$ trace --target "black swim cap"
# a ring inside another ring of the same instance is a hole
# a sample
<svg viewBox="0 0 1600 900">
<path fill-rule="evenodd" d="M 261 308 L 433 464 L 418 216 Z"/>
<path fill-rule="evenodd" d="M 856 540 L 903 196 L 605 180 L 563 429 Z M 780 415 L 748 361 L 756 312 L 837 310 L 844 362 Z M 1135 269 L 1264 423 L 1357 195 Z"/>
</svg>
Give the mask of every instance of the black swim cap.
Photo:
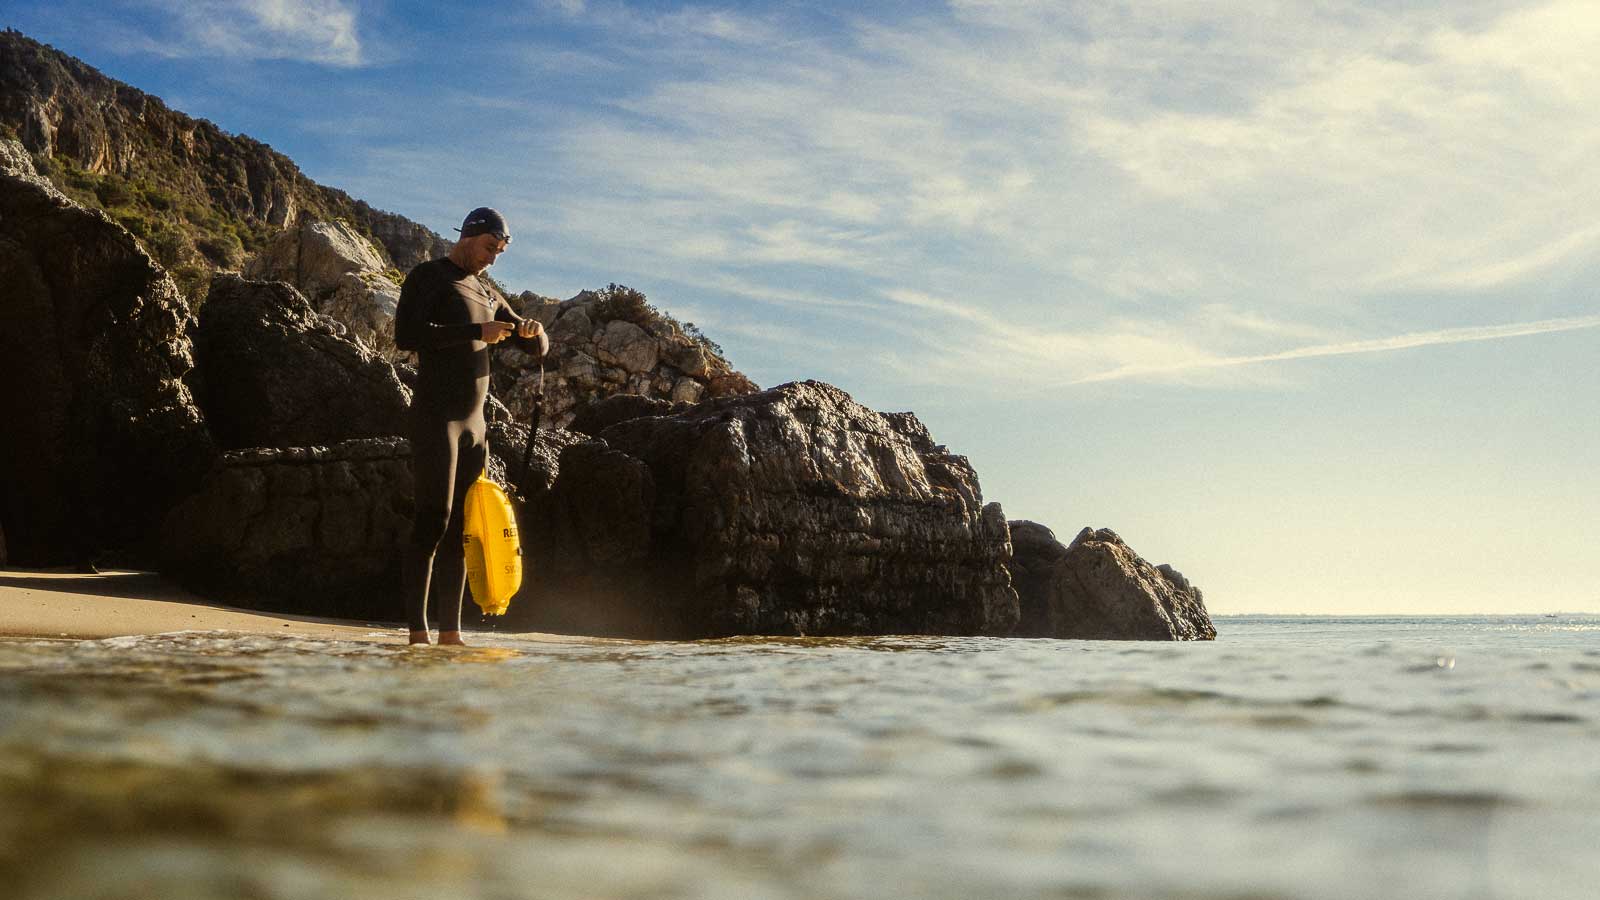
<svg viewBox="0 0 1600 900">
<path fill-rule="evenodd" d="M 459 231 L 463 239 L 482 234 L 491 234 L 510 242 L 511 236 L 505 218 L 495 208 L 481 207 L 470 212 L 465 218 L 461 227 L 455 230 Z"/>
</svg>

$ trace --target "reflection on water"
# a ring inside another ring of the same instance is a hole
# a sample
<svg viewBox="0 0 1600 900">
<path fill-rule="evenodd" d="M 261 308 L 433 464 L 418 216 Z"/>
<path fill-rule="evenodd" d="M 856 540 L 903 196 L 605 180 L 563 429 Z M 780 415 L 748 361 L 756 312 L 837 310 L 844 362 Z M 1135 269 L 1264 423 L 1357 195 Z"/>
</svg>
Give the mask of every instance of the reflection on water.
<svg viewBox="0 0 1600 900">
<path fill-rule="evenodd" d="M 0 641 L 0 882 L 17 898 L 364 897 L 1190 897 L 1586 897 L 1600 857 L 1600 688 L 1593 618 L 1458 620 L 1234 620 L 1217 644 L 1171 645 L 925 638 L 534 642 L 489 635 L 467 650 L 207 633 L 87 642 Z"/>
</svg>

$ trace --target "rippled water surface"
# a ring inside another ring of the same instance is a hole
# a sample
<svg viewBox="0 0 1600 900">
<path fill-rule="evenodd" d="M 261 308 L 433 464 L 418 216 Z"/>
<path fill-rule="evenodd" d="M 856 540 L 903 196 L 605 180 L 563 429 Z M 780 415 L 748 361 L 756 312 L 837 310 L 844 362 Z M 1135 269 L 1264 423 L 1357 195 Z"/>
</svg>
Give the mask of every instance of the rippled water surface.
<svg viewBox="0 0 1600 900">
<path fill-rule="evenodd" d="M 0 883 L 13 898 L 385 898 L 1236 897 L 1593 898 L 1600 875 L 1600 619 L 1589 617 L 1469 619 L 1219 619 L 1219 642 L 1186 645 L 929 638 L 742 640 L 691 643 L 543 642 L 485 635 L 468 651 L 201 632 L 87 642 L 0 641 Z"/>
</svg>

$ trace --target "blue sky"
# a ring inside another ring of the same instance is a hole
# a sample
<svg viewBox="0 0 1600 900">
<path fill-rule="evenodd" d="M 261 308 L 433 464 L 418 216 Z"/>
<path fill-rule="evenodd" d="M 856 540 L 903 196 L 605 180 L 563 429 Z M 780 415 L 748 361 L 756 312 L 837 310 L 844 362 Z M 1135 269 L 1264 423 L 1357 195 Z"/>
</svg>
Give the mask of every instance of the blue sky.
<svg viewBox="0 0 1600 900">
<path fill-rule="evenodd" d="M 988 498 L 1069 538 L 1083 525 L 1112 526 L 1151 561 L 1170 561 L 1205 589 L 1213 612 L 1444 612 L 1600 610 L 1600 590 L 1590 572 L 1600 540 L 1600 296 L 1600 6 L 1582 2 L 1026 2 L 683 5 L 559 0 L 474 6 L 342 0 L 7 0 L 4 21 L 192 113 L 274 145 L 315 178 L 447 233 L 467 208 L 488 203 L 507 212 L 518 238 L 495 271 L 508 286 L 560 297 L 613 281 L 634 285 L 680 319 L 698 323 L 761 385 L 819 377 L 878 410 L 916 410 L 940 440 L 973 459 Z"/>
</svg>

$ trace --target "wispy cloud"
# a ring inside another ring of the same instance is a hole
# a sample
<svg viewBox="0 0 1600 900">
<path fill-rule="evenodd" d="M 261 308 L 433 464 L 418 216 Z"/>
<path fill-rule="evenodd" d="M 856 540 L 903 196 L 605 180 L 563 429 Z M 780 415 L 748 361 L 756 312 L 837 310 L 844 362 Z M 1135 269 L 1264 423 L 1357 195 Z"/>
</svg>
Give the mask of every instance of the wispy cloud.
<svg viewBox="0 0 1600 900">
<path fill-rule="evenodd" d="M 791 50 L 782 19 L 743 15 L 731 31 L 757 46 L 693 47 L 699 65 L 667 67 L 665 77 L 618 100 L 619 115 L 591 119 L 566 132 L 566 161 L 613 205 L 642 212 L 662 202 L 699 198 L 698 211 L 629 237 L 661 247 L 679 247 L 705 265 L 716 251 L 730 264 L 782 263 L 787 257 L 754 237 L 781 229 L 806 237 L 803 259 L 868 267 L 889 282 L 921 284 L 945 241 L 1054 286 L 1070 279 L 1086 299 L 1168 297 L 1204 304 L 1219 296 L 1279 305 L 1285 284 L 1313 304 L 1368 292 L 1495 285 L 1535 275 L 1556 258 L 1591 246 L 1572 235 L 1600 193 L 1600 171 L 1589 163 L 1600 148 L 1600 86 L 1591 49 L 1600 43 L 1600 18 L 1577 0 L 1523 4 L 1480 1 L 1394 9 L 1356 2 L 1270 8 L 1165 1 L 1107 12 L 1092 4 L 968 3 L 890 23 L 858 20 L 842 39 Z M 680 45 L 708 29 L 660 27 L 662 21 L 708 16 L 692 6 L 672 15 L 653 14 L 661 56 L 681 60 Z M 591 3 L 575 13 L 602 19 L 607 8 Z"/>
<path fill-rule="evenodd" d="M 1327 332 L 1305 325 L 1272 320 L 1218 303 L 1187 311 L 1180 320 L 1111 320 L 1090 328 L 1050 329 L 1037 322 L 1010 321 L 977 305 L 898 288 L 883 294 L 895 306 L 927 316 L 927 321 L 905 329 L 907 338 L 935 349 L 928 363 L 907 363 L 903 375 L 938 380 L 959 371 L 992 370 L 993 376 L 1011 382 L 1079 385 L 1124 380 L 1192 380 L 1197 374 L 1277 362 L 1406 350 L 1432 346 L 1506 339 L 1600 327 L 1600 315 L 1565 317 L 1517 323 L 1425 330 L 1368 339 L 1326 340 L 1268 352 L 1220 354 L 1209 348 L 1248 337 L 1254 343 L 1282 341 L 1285 337 L 1323 337 Z"/>
<path fill-rule="evenodd" d="M 289 59 L 340 67 L 353 67 L 363 64 L 363 50 L 357 27 L 356 6 L 344 0 L 144 0 L 146 5 L 167 15 L 174 33 L 168 38 L 150 40 L 146 46 L 172 56 L 202 55 L 247 59 Z"/>
<path fill-rule="evenodd" d="M 1505 339 L 1600 327 L 1600 315 L 1539 320 L 1530 322 L 1424 331 L 1367 340 L 1308 346 L 1267 354 L 1186 360 L 1168 364 L 1128 365 L 1076 379 L 1076 384 L 1170 375 L 1204 369 L 1220 369 L 1274 362 L 1368 353 L 1387 352 L 1431 346 Z"/>
<path fill-rule="evenodd" d="M 1046 379 L 1053 384 L 1139 378 L 1235 380 L 1247 363 L 1396 349 L 1409 338 L 1368 339 L 1389 330 L 1458 341 L 1478 332 L 1435 328 L 1434 306 L 1451 303 L 1450 322 L 1491 320 L 1489 292 L 1512 284 L 1534 301 L 1522 319 L 1591 311 L 1578 299 L 1542 300 L 1538 279 L 1553 283 L 1564 267 L 1600 263 L 1600 230 L 1591 211 L 1599 195 L 1600 79 L 1588 49 L 1600 44 L 1600 19 L 1576 0 L 1423 0 L 1398 6 L 1357 0 L 1260 6 L 1161 0 L 1138 4 L 953 2 L 942 8 L 834 14 L 789 6 L 632 5 L 606 0 L 550 0 L 521 8 L 537 39 L 512 34 L 492 51 L 560 79 L 571 100 L 515 90 L 484 99 L 446 94 L 445 107 L 486 111 L 480 127 L 504 164 L 499 171 L 458 173 L 409 145 L 366 178 L 406 182 L 420 204 L 443 211 L 465 189 L 490 193 L 548 238 L 540 263 L 568 278 L 627 279 L 662 303 L 668 283 L 745 359 L 771 357 L 781 334 L 752 320 L 822 317 L 828 342 L 815 353 L 840 365 L 875 357 L 892 342 L 909 380 Z M 567 62 L 552 66 L 555 32 Z"/>
<path fill-rule="evenodd" d="M 690 38 L 709 38 L 736 44 L 757 44 L 771 41 L 779 35 L 761 18 L 723 8 L 689 5 L 674 9 L 646 9 L 613 0 L 538 0 L 537 6 L 547 12 L 594 27 L 610 30 L 630 39 L 647 38 L 661 39 Z"/>
</svg>

